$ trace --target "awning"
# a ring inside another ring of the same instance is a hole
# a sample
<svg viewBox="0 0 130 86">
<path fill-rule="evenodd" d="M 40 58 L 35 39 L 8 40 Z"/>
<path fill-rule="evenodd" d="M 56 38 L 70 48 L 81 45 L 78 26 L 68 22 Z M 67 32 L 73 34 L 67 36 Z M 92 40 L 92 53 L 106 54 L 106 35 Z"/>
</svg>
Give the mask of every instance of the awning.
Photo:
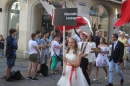
<svg viewBox="0 0 130 86">
<path fill-rule="evenodd" d="M 121 11 L 121 18 L 115 23 L 114 28 L 122 26 L 130 22 L 130 0 L 123 0 Z"/>
</svg>

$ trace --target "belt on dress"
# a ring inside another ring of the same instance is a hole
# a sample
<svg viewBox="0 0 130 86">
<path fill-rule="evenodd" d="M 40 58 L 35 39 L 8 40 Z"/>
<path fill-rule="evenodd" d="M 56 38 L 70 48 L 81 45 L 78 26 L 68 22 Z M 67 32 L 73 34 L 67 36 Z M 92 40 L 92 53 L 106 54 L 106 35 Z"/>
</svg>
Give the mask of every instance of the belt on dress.
<svg viewBox="0 0 130 86">
<path fill-rule="evenodd" d="M 73 66 L 72 67 L 70 76 L 69 81 L 71 85 L 72 86 L 72 78 L 74 71 L 76 75 L 76 80 L 77 78 L 76 67 L 75 67 L 70 64 L 66 64 L 69 66 Z"/>
</svg>

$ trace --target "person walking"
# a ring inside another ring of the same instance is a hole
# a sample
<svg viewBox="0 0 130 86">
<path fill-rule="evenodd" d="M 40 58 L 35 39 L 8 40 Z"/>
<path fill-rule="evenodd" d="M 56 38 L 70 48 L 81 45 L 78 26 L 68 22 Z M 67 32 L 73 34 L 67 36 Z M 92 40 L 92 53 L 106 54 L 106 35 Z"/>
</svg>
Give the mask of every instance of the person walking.
<svg viewBox="0 0 130 86">
<path fill-rule="evenodd" d="M 12 28 L 9 30 L 10 35 L 6 38 L 7 43 L 6 44 L 6 53 L 7 61 L 6 74 L 6 81 L 13 82 L 11 81 L 15 81 L 10 77 L 12 68 L 15 64 L 16 56 L 16 51 L 18 48 L 17 43 L 15 38 L 17 31 L 16 33 L 16 29 Z"/>
<path fill-rule="evenodd" d="M 91 51 L 88 57 L 89 65 L 89 76 L 90 76 L 92 68 L 92 63 L 95 62 L 96 58 L 94 50 L 96 47 L 96 42 L 95 44 L 94 39 L 92 35 L 89 35 L 88 45 L 90 46 L 91 50 L 89 51 Z"/>
<path fill-rule="evenodd" d="M 126 46 L 126 50 L 127 52 L 126 51 L 127 56 L 127 60 L 130 61 L 130 46 L 128 46 L 127 48 Z M 128 44 L 130 45 L 130 38 L 129 34 L 125 34 L 126 39 L 128 40 Z M 126 64 L 125 63 L 125 65 L 126 65 Z"/>
<path fill-rule="evenodd" d="M 74 38 L 78 41 L 76 42 L 81 42 L 82 41 L 81 38 L 82 31 L 83 30 L 79 29 L 77 30 L 77 34 L 75 34 Z"/>
<path fill-rule="evenodd" d="M 39 80 L 35 77 L 36 71 L 36 69 L 38 61 L 38 56 L 40 53 L 40 52 L 37 42 L 35 41 L 36 39 L 36 35 L 37 34 L 33 33 L 31 35 L 31 40 L 29 42 L 29 57 L 30 63 L 29 61 L 28 75 L 28 79 L 31 79 L 32 81 Z"/>
<path fill-rule="evenodd" d="M 105 79 L 108 79 L 108 74 L 106 66 L 107 67 L 109 63 L 109 61 L 107 55 L 109 52 L 109 48 L 106 44 L 106 42 L 105 38 L 100 38 L 100 43 L 98 47 L 99 48 L 102 50 L 98 51 L 99 52 L 98 55 L 96 59 L 96 75 L 95 79 L 92 80 L 97 81 L 98 79 L 98 77 L 99 67 L 103 67 L 104 70 L 106 74 Z"/>
<path fill-rule="evenodd" d="M 91 85 L 90 79 L 87 71 L 88 71 L 88 67 L 89 61 L 88 60 L 91 49 L 87 42 L 88 36 L 89 35 L 85 32 L 82 33 L 82 39 L 81 37 L 82 41 L 83 42 L 79 42 L 78 45 L 78 46 L 82 53 L 81 64 L 80 66 L 85 77 L 87 82 L 88 82 L 89 86 Z"/>
<path fill-rule="evenodd" d="M 4 44 L 5 42 L 3 38 L 3 35 L 0 35 L 0 57 L 2 58 L 4 54 Z"/>
<path fill-rule="evenodd" d="M 96 45 L 97 48 L 100 43 L 100 39 L 101 37 L 100 36 L 100 32 L 98 31 L 96 31 L 95 37 L 94 37 Z"/>
<path fill-rule="evenodd" d="M 124 44 L 124 52 L 122 60 L 123 60 L 122 63 L 122 72 L 124 72 L 125 67 L 126 55 L 126 48 L 128 44 L 129 46 L 127 39 L 125 38 L 125 34 L 122 30 L 122 32 L 120 32 L 120 37 L 117 39 Z"/>
<path fill-rule="evenodd" d="M 112 35 L 112 39 L 114 43 L 113 42 L 112 47 L 111 56 L 109 60 L 109 83 L 105 86 L 113 86 L 113 80 L 114 76 L 113 71 L 114 73 L 114 67 L 116 67 L 116 70 L 118 74 L 120 77 L 120 84 L 123 85 L 124 81 L 124 77 L 121 69 L 121 65 L 124 53 L 124 44 L 122 42 L 118 41 L 118 35 L 119 34 L 115 33 Z"/>
<path fill-rule="evenodd" d="M 56 74 L 56 66 L 58 62 L 58 60 L 57 56 L 61 55 L 60 54 L 60 50 L 62 47 L 63 46 L 59 44 L 59 41 L 60 39 L 58 35 L 56 35 L 55 34 L 54 39 L 51 44 L 51 56 L 52 60 L 51 67 L 51 74 Z"/>
<path fill-rule="evenodd" d="M 62 73 L 62 77 L 60 79 L 57 84 L 57 86 L 89 86 L 86 80 L 85 79 L 85 78 L 80 67 L 81 58 L 82 58 L 80 50 L 78 48 L 78 44 L 76 39 L 74 38 L 69 38 L 68 45 L 68 47 L 66 51 L 66 56 L 63 58 L 64 62 L 64 68 Z"/>
</svg>

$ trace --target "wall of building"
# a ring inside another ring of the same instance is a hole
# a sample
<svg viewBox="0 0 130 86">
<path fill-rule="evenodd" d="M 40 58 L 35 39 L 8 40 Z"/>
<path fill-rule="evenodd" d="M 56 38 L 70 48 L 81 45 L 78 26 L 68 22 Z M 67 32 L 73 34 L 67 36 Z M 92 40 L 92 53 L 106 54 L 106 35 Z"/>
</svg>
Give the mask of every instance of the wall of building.
<svg viewBox="0 0 130 86">
<path fill-rule="evenodd" d="M 109 14 L 108 29 L 108 40 L 111 40 L 111 36 L 113 32 L 118 32 L 118 29 L 113 29 L 113 27 L 114 23 L 119 19 L 116 18 L 118 13 L 120 13 L 120 6 L 122 5 L 118 4 L 115 4 L 110 2 L 106 2 L 108 3 L 101 1 L 103 0 L 76 0 L 74 3 L 75 6 L 78 7 L 79 13 L 79 15 L 87 17 L 89 20 L 89 14 L 90 8 L 94 5 L 98 4 L 102 4 L 107 10 Z M 87 26 L 85 26 L 80 28 L 84 29 L 82 30 L 88 32 L 88 34 L 90 30 L 89 29 Z M 82 2 L 86 4 L 86 6 L 82 6 L 78 4 L 81 2 Z M 117 8 L 117 13 L 116 11 Z"/>
</svg>

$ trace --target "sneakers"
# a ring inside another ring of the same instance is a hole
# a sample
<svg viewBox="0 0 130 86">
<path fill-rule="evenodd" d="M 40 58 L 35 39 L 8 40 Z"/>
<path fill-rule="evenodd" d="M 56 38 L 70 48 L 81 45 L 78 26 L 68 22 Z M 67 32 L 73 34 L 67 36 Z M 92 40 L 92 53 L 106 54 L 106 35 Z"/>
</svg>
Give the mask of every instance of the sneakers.
<svg viewBox="0 0 130 86">
<path fill-rule="evenodd" d="M 38 79 L 34 77 L 31 81 L 35 81 L 38 80 Z"/>
<path fill-rule="evenodd" d="M 15 81 L 13 80 L 15 79 L 7 78 L 6 81 L 11 82 Z"/>
<path fill-rule="evenodd" d="M 107 79 L 108 79 L 108 75 L 107 77 L 104 78 Z"/>
<path fill-rule="evenodd" d="M 98 81 L 98 78 L 94 78 L 96 79 L 93 79 L 93 81 Z"/>
<path fill-rule="evenodd" d="M 41 73 L 41 71 L 37 71 L 37 75 L 39 73 Z"/>
<path fill-rule="evenodd" d="M 32 77 L 28 77 L 27 79 L 32 79 Z"/>
</svg>

